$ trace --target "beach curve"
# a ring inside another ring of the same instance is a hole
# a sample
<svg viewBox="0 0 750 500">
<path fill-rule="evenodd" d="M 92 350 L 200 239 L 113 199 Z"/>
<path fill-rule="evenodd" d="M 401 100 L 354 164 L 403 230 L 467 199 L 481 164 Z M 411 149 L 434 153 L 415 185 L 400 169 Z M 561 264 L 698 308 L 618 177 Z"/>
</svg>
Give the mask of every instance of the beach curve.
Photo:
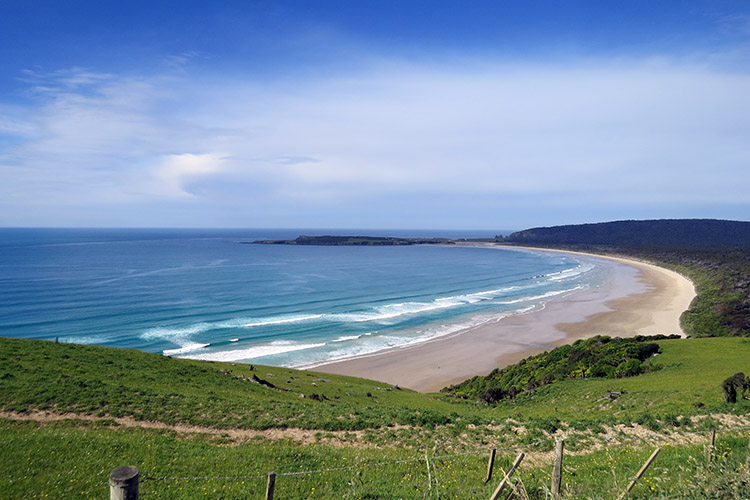
<svg viewBox="0 0 750 500">
<path fill-rule="evenodd" d="M 422 392 L 431 392 L 478 375 L 485 375 L 494 369 L 507 366 L 529 356 L 599 334 L 622 337 L 656 334 L 684 334 L 680 325 L 680 316 L 689 306 L 696 294 L 693 283 L 683 275 L 656 265 L 629 258 L 609 256 L 573 251 L 515 246 L 502 248 L 532 251 L 557 252 L 613 261 L 636 270 L 636 279 L 641 285 L 639 290 L 631 290 L 616 278 L 603 289 L 579 293 L 548 302 L 542 310 L 493 320 L 446 337 L 441 337 L 413 346 L 382 351 L 371 355 L 318 365 L 314 370 L 326 373 L 348 375 L 377 380 Z"/>
</svg>

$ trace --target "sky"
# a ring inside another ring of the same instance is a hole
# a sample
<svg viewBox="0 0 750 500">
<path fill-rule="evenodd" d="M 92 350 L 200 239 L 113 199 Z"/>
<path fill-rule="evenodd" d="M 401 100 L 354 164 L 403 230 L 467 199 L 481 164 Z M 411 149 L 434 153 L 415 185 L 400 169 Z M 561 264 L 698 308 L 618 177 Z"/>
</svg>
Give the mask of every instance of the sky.
<svg viewBox="0 0 750 500">
<path fill-rule="evenodd" d="M 171 227 L 467 229 L 499 230 L 629 219 L 702 218 L 750 220 L 750 1 L 435 1 L 417 0 L 340 1 L 2 0 L 0 7 L 0 227 Z"/>
</svg>

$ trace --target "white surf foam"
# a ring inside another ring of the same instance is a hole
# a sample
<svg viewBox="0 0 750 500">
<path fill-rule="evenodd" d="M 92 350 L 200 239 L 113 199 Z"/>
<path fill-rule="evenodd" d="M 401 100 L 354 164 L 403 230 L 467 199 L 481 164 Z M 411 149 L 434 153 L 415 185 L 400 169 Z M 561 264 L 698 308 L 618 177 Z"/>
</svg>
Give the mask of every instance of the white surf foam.
<svg viewBox="0 0 750 500">
<path fill-rule="evenodd" d="M 497 302 L 500 304 L 507 304 L 507 305 L 520 303 L 541 300 L 548 298 L 554 297 L 559 295 L 576 291 L 583 288 L 582 284 L 578 286 L 568 289 L 547 292 L 541 295 L 529 296 L 521 297 L 517 299 Z"/>
<path fill-rule="evenodd" d="M 355 342 L 327 352 L 324 359 L 290 364 L 290 367 L 305 369 L 311 369 L 331 362 L 371 356 L 388 349 L 400 349 L 427 342 L 434 339 L 449 337 L 453 335 L 492 321 L 499 321 L 503 318 L 531 310 L 533 306 L 515 311 L 489 317 L 475 317 L 459 323 L 436 325 L 422 329 L 405 332 L 394 332 L 393 334 L 377 336 L 366 342 Z"/>
<path fill-rule="evenodd" d="M 242 325 L 244 327 L 250 327 L 265 326 L 283 324 L 307 321 L 322 318 L 323 314 L 316 314 L 312 315 L 286 316 L 271 317 L 266 319 L 259 319 L 248 322 Z"/>
<path fill-rule="evenodd" d="M 199 323 L 184 327 L 158 327 L 149 329 L 143 332 L 140 337 L 145 340 L 161 339 L 168 340 L 172 340 L 176 338 L 182 338 L 201 333 L 209 330 L 215 328 L 215 325 L 208 323 Z"/>
<path fill-rule="evenodd" d="M 593 266 L 589 265 L 580 265 L 573 268 L 567 269 L 553 273 L 547 274 L 546 277 L 549 281 L 558 281 L 576 277 L 593 269 Z"/>
<path fill-rule="evenodd" d="M 237 349 L 182 356 L 190 359 L 231 362 L 230 361 L 250 360 L 256 358 L 283 353 L 323 347 L 326 343 L 317 343 L 301 344 L 290 341 L 276 341 L 268 344 L 258 345 L 242 349 Z"/>
<path fill-rule="evenodd" d="M 87 345 L 100 344 L 104 344 L 111 340 L 103 336 L 63 336 L 57 338 L 58 341 L 63 343 L 80 344 Z"/>
<path fill-rule="evenodd" d="M 203 343 L 205 344 L 197 343 L 190 343 L 179 348 L 171 349 L 167 349 L 163 351 L 163 354 L 169 356 L 182 354 L 202 349 L 206 347 L 210 346 L 210 343 Z"/>
<path fill-rule="evenodd" d="M 370 310 L 348 313 L 338 313 L 325 315 L 324 318 L 330 321 L 345 322 L 362 322 L 391 320 L 402 316 L 420 314 L 438 310 L 452 308 L 493 299 L 502 294 L 517 287 L 504 288 L 438 298 L 428 302 L 408 302 L 388 304 L 375 307 Z"/>
<path fill-rule="evenodd" d="M 362 335 L 352 335 L 350 336 L 342 336 L 338 338 L 331 341 L 332 342 L 336 343 L 349 341 L 354 340 L 356 340 L 362 337 Z"/>
</svg>

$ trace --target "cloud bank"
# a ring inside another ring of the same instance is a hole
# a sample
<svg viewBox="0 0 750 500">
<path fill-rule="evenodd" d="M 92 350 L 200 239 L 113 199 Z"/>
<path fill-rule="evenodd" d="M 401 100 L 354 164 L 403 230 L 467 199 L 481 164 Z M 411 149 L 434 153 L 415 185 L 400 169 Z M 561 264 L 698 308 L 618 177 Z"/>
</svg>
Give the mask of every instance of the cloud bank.
<svg viewBox="0 0 750 500">
<path fill-rule="evenodd" d="M 696 64 L 663 60 L 578 61 L 567 65 L 467 60 L 438 64 L 379 60 L 352 70 L 319 75 L 257 79 L 251 75 L 205 76 L 189 70 L 158 74 L 129 75 L 73 69 L 45 75 L 26 73 L 28 96 L 23 104 L 0 104 L 0 225 L 101 225 L 345 227 L 454 227 L 495 228 L 622 218 L 677 217 L 739 217 L 750 212 L 750 177 L 745 173 L 750 161 L 750 75 Z"/>
</svg>

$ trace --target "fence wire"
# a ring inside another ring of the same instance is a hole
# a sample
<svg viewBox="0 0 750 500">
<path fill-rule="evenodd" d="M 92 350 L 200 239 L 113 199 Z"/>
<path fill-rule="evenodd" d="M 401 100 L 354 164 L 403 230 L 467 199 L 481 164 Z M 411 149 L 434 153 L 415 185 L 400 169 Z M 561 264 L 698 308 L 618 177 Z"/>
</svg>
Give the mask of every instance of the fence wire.
<svg viewBox="0 0 750 500">
<path fill-rule="evenodd" d="M 400 464 L 420 462 L 426 460 L 426 455 L 412 458 L 399 460 L 381 461 L 370 463 L 366 462 L 351 466 L 302 471 L 280 472 L 275 473 L 275 477 L 285 477 L 320 474 L 336 472 L 362 470 Z M 222 480 L 227 480 L 231 481 L 236 480 L 257 479 L 266 478 L 268 474 L 256 474 L 254 475 L 205 477 L 204 476 L 188 477 L 174 477 L 164 476 L 162 477 L 140 476 L 141 481 L 187 481 L 194 480 L 199 481 Z M 486 455 L 489 449 L 484 449 L 454 454 L 427 456 L 430 460 L 442 460 L 467 456 Z M 500 448 L 494 448 L 497 452 L 524 449 L 531 447 L 535 447 L 548 442 L 553 442 L 555 439 L 546 439 L 529 444 L 508 446 Z"/>
<path fill-rule="evenodd" d="M 427 460 L 443 460 L 468 456 L 485 455 L 493 448 L 483 448 L 483 449 L 451 454 L 433 455 L 422 455 L 408 459 L 379 461 L 370 463 L 364 462 L 355 465 L 339 467 L 298 471 L 279 472 L 275 473 L 276 478 L 283 477 L 304 476 L 349 471 L 363 470 L 402 464 L 421 462 Z M 261 473 L 252 475 L 220 476 L 171 477 L 167 476 L 155 477 L 143 475 L 139 478 L 143 481 L 202 481 L 223 480 L 228 481 L 262 479 L 268 477 L 268 473 Z M 559 438 L 566 439 L 567 433 L 561 436 L 541 440 L 526 444 L 518 444 L 502 447 L 492 447 L 498 452 L 535 448 L 544 444 L 553 443 Z M 603 444 L 608 445 L 617 438 L 612 436 L 588 436 L 600 440 Z M 730 430 L 734 434 L 750 431 L 750 427 L 741 427 Z M 658 444 L 657 439 L 641 439 L 651 444 Z"/>
</svg>

